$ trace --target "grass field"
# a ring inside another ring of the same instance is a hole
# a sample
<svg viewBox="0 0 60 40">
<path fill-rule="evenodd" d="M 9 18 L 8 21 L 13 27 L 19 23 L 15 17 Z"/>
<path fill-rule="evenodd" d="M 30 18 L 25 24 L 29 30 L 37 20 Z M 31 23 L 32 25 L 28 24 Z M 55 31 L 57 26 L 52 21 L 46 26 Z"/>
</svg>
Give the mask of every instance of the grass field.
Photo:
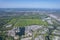
<svg viewBox="0 0 60 40">
<path fill-rule="evenodd" d="M 13 24 L 13 27 L 22 27 L 32 25 L 41 25 L 48 26 L 48 23 L 46 21 L 42 21 L 41 16 L 39 15 L 26 15 L 28 16 L 23 15 L 21 16 L 19 16 L 12 19 L 11 20 L 11 21 L 7 23 L 9 24 Z"/>
<path fill-rule="evenodd" d="M 7 23 L 10 24 L 14 24 L 17 20 L 18 19 L 14 18 L 13 19 L 12 18 L 10 22 Z"/>
<path fill-rule="evenodd" d="M 21 19 L 17 20 L 17 21 L 14 26 L 15 27 L 27 26 L 32 25 L 43 25 L 47 26 L 47 22 L 45 22 L 40 19 Z"/>
</svg>

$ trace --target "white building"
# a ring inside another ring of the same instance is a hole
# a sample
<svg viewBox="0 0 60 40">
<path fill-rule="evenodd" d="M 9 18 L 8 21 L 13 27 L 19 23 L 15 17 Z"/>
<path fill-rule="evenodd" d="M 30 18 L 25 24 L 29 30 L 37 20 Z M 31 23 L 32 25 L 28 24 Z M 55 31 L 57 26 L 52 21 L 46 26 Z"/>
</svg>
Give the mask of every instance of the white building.
<svg viewBox="0 0 60 40">
<path fill-rule="evenodd" d="M 55 36 L 51 39 L 54 40 L 60 40 L 60 37 L 59 36 Z"/>
<path fill-rule="evenodd" d="M 45 37 L 42 35 L 40 35 L 36 37 L 35 40 L 45 40 Z"/>
</svg>

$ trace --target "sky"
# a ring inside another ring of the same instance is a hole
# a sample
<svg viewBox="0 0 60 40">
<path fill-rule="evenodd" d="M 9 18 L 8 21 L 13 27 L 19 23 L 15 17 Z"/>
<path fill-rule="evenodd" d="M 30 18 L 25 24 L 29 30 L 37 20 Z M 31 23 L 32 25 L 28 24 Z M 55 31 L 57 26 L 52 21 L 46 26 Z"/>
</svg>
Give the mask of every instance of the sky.
<svg viewBox="0 0 60 40">
<path fill-rule="evenodd" d="M 0 8 L 55 8 L 60 9 L 60 0 L 0 0 Z"/>
</svg>

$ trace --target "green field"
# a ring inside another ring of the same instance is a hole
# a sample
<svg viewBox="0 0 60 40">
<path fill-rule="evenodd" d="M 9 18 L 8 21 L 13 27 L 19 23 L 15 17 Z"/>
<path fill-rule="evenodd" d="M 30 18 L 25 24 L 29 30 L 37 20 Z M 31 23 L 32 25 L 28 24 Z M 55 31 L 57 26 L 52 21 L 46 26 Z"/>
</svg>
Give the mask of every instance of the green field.
<svg viewBox="0 0 60 40">
<path fill-rule="evenodd" d="M 43 25 L 47 26 L 47 22 L 45 22 L 40 19 L 21 19 L 17 20 L 17 21 L 14 26 L 15 27 L 27 26 L 32 25 Z"/>
<path fill-rule="evenodd" d="M 40 15 L 30 15 L 26 16 L 25 15 L 21 16 L 19 18 L 19 16 L 15 18 L 11 19 L 11 21 L 7 23 L 9 24 L 13 24 L 13 27 L 23 27 L 21 26 L 25 27 L 23 26 L 35 25 L 41 25 L 48 26 L 48 23 L 46 21 L 42 21 L 42 18 L 41 20 Z"/>
<path fill-rule="evenodd" d="M 14 24 L 17 20 L 18 19 L 14 18 L 9 22 L 7 23 L 9 24 Z"/>
<path fill-rule="evenodd" d="M 41 25 L 48 26 L 48 23 L 46 21 L 42 21 L 41 17 L 43 17 L 41 15 L 37 14 L 31 14 L 27 15 L 22 15 L 12 19 L 9 23 L 10 24 L 14 24 L 13 27 L 19 27 L 32 25 Z"/>
<path fill-rule="evenodd" d="M 48 23 L 46 21 L 42 21 L 41 17 L 43 16 L 36 14 L 33 15 L 25 15 L 17 16 L 10 18 L 10 20 L 5 24 L 12 24 L 12 27 L 22 27 L 32 25 L 41 25 L 48 26 Z"/>
</svg>

